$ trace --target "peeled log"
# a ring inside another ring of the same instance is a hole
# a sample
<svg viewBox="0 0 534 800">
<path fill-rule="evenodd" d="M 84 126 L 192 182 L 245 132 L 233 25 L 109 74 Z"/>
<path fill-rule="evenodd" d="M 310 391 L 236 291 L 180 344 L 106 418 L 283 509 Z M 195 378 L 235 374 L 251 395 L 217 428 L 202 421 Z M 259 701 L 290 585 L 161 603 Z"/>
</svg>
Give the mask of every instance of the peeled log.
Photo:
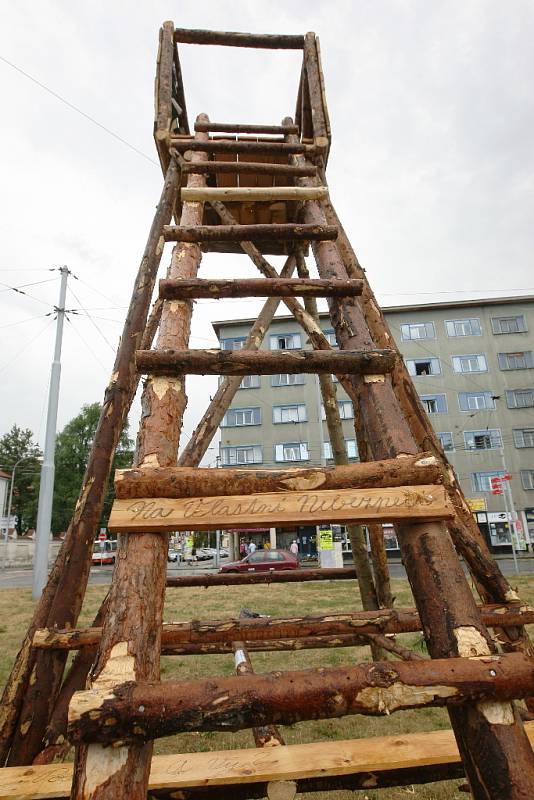
<svg viewBox="0 0 534 800">
<path fill-rule="evenodd" d="M 200 242 L 227 241 L 265 241 L 280 240 L 284 241 L 293 240 L 305 241 L 310 240 L 334 240 L 337 236 L 337 230 L 334 226 L 281 223 L 280 224 L 222 225 L 205 226 L 201 225 L 190 227 L 182 225 L 178 226 L 168 225 L 164 227 L 164 241 Z"/>
<path fill-rule="evenodd" d="M 246 297 L 265 297 L 308 296 L 317 297 L 340 296 L 357 296 L 361 293 L 362 281 L 342 280 L 329 281 L 313 279 L 290 279 L 286 278 L 270 279 L 255 278 L 253 279 L 195 279 L 175 281 L 161 279 L 159 285 L 159 297 L 167 300 L 208 298 L 210 299 Z"/>
<path fill-rule="evenodd" d="M 129 682 L 112 688 L 79 692 L 74 695 L 69 710 L 69 734 L 71 741 L 111 743 L 133 741 L 141 742 L 185 731 L 233 731 L 265 725 L 294 723 L 305 720 L 335 718 L 349 714 L 386 715 L 402 709 L 461 704 L 467 700 L 477 704 L 481 714 L 491 721 L 493 701 L 501 702 L 524 697 L 534 692 L 534 662 L 522 653 L 472 658 L 430 659 L 405 662 L 377 662 L 345 668 L 318 669 L 223 678 L 212 678 L 188 682 L 143 683 Z M 503 725 L 514 723 L 513 709 L 509 706 L 511 720 L 501 720 Z"/>
</svg>

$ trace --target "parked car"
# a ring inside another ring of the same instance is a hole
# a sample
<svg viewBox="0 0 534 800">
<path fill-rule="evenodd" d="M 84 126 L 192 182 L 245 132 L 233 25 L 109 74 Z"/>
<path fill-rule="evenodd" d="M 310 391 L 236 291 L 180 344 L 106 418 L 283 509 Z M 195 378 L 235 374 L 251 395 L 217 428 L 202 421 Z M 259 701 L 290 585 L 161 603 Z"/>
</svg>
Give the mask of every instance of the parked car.
<svg viewBox="0 0 534 800">
<path fill-rule="evenodd" d="M 219 572 L 226 573 L 238 573 L 242 572 L 283 570 L 292 569 L 297 569 L 299 565 L 298 559 L 291 553 L 285 550 L 267 549 L 256 551 L 237 562 L 231 562 L 222 566 Z"/>
<path fill-rule="evenodd" d="M 107 540 L 103 541 L 95 541 L 93 547 L 92 560 L 92 564 L 95 565 L 114 564 L 115 562 L 117 549 L 117 541 Z"/>
<path fill-rule="evenodd" d="M 172 548 L 171 547 L 168 551 L 167 560 L 169 562 L 179 562 L 181 558 L 181 554 L 176 550 Z"/>
</svg>

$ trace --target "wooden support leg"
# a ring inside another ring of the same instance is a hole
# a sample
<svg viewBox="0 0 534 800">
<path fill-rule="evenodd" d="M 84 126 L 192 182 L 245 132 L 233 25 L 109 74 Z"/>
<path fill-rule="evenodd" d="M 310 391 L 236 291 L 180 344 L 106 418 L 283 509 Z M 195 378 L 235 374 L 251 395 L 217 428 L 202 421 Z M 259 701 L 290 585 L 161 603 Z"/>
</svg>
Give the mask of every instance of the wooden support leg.
<svg viewBox="0 0 534 800">
<path fill-rule="evenodd" d="M 491 652 L 493 645 L 487 631 L 483 625 L 445 525 L 438 523 L 403 526 L 400 532 L 400 543 L 403 559 L 421 618 L 431 657 L 484 655 Z M 483 703 L 473 703 L 449 712 L 474 796 L 477 800 L 527 798 L 534 783 L 534 757 L 521 723 L 513 706 L 507 703 L 498 703 L 492 709 Z M 353 376 L 353 382 L 359 394 L 361 415 L 370 448 L 375 458 L 416 452 L 418 448 L 388 376 L 372 380 Z M 332 321 L 340 347 L 375 347 L 375 343 L 359 305 L 332 300 L 329 304 Z M 344 278 L 347 274 L 337 246 L 329 242 L 316 242 L 313 248 L 320 276 L 324 278 Z M 324 224 L 326 216 L 316 201 L 305 204 L 304 218 L 307 223 Z M 298 181 L 305 186 L 310 179 L 303 178 Z"/>
<path fill-rule="evenodd" d="M 159 679 L 162 618 L 166 579 L 168 536 L 160 534 L 137 534 L 120 537 L 119 551 L 110 596 L 110 610 L 104 626 L 99 655 L 93 673 L 93 685 L 104 686 L 116 683 L 120 676 L 135 679 L 155 680 Z M 105 749 L 98 745 L 78 748 L 76 759 L 72 797 L 78 800 L 111 800 L 119 796 L 127 797 L 131 800 L 145 800 L 152 752 L 152 743 L 146 745 Z M 137 443 L 136 461 L 138 465 L 148 464 L 175 465 L 186 401 L 184 379 L 147 378 L 142 399 L 143 415 Z M 157 346 L 161 348 L 188 347 L 192 303 L 176 301 L 164 304 Z M 200 247 L 194 244 L 181 244 L 174 249 L 168 278 L 196 277 L 201 258 Z M 191 226 L 202 224 L 203 207 L 198 202 L 183 205 L 181 224 Z M 190 174 L 188 186 L 205 186 L 205 177 Z M 196 153 L 192 159 L 206 160 L 206 154 Z M 205 142 L 207 134 L 197 133 L 195 138 Z M 200 121 L 209 121 L 203 114 Z"/>
<path fill-rule="evenodd" d="M 117 443 L 138 385 L 139 378 L 134 368 L 133 357 L 142 340 L 157 272 L 163 250 L 162 229 L 171 219 L 177 194 L 179 167 L 173 159 L 168 168 L 161 196 L 136 278 L 128 312 L 119 345 L 110 382 L 106 389 L 102 409 L 74 516 L 42 597 L 38 604 L 25 639 L 5 688 L 0 715 L 0 764 L 9 755 L 9 764 L 30 764 L 41 748 L 43 736 L 51 715 L 64 670 L 64 661 L 60 653 L 44 659 L 40 653 L 36 663 L 29 644 L 35 629 L 42 626 L 45 615 L 49 627 L 75 627 L 82 604 L 91 564 L 92 546 L 102 511 L 105 492 Z"/>
</svg>

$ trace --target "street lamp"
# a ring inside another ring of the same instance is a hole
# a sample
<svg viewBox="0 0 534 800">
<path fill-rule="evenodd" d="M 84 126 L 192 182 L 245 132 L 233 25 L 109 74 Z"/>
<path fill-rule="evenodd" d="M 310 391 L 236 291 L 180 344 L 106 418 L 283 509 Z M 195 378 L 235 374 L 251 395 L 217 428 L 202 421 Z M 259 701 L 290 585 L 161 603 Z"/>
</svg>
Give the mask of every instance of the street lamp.
<svg viewBox="0 0 534 800">
<path fill-rule="evenodd" d="M 4 540 L 5 544 L 4 551 L 3 568 L 5 568 L 7 553 L 7 548 L 11 513 L 15 474 L 17 466 L 23 461 L 29 458 L 36 458 L 31 455 L 23 455 L 17 460 L 13 466 L 11 475 L 10 488 L 8 502 L 6 524 Z M 42 461 L 38 456 L 35 460 Z"/>
</svg>

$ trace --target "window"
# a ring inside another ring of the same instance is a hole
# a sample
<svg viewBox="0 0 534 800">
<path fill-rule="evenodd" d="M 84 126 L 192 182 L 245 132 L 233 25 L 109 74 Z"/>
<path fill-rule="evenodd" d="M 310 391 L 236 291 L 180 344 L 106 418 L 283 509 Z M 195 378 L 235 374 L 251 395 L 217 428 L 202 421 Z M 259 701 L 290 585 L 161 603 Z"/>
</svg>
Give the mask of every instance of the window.
<svg viewBox="0 0 534 800">
<path fill-rule="evenodd" d="M 246 559 L 247 563 L 253 563 L 251 564 L 263 562 L 264 558 L 264 554 L 265 555 L 264 551 L 258 551 L 249 555 Z"/>
<path fill-rule="evenodd" d="M 482 492 L 491 492 L 490 480 L 492 477 L 497 476 L 501 477 L 506 473 L 501 470 L 494 470 L 490 472 L 476 472 L 471 475 L 473 491 Z"/>
<path fill-rule="evenodd" d="M 488 371 L 487 370 L 486 356 L 482 354 L 471 355 L 453 356 L 452 360 L 454 371 L 458 373 L 467 373 Z"/>
<path fill-rule="evenodd" d="M 347 400 L 342 400 L 338 401 L 338 405 L 339 415 L 342 420 L 347 419 L 354 419 L 354 411 L 352 402 Z M 326 420 L 326 414 L 325 410 L 324 405 L 321 405 L 321 416 L 322 420 Z"/>
<path fill-rule="evenodd" d="M 279 374 L 271 376 L 271 386 L 276 387 L 284 386 L 301 385 L 305 384 L 305 376 L 302 372 L 297 374 Z"/>
<path fill-rule="evenodd" d="M 494 410 L 495 408 L 495 400 L 491 391 L 478 391 L 476 392 L 461 392 L 458 394 L 459 406 L 461 411 Z"/>
<path fill-rule="evenodd" d="M 301 347 L 301 337 L 300 333 L 292 333 L 290 334 L 278 334 L 270 336 L 270 349 L 274 350 L 278 349 L 282 350 L 297 349 Z"/>
<path fill-rule="evenodd" d="M 442 447 L 444 451 L 449 452 L 454 451 L 454 445 L 453 436 L 452 432 L 438 432 L 437 435 L 440 441 Z"/>
<path fill-rule="evenodd" d="M 480 320 L 477 318 L 464 318 L 466 319 L 450 320 L 445 322 L 445 326 L 448 337 L 457 337 L 473 335 L 480 336 L 481 334 L 481 329 Z"/>
<path fill-rule="evenodd" d="M 337 376 L 332 374 L 331 377 L 333 383 L 339 383 Z"/>
<path fill-rule="evenodd" d="M 402 340 L 435 339 L 435 330 L 433 322 L 424 322 L 422 323 L 407 323 L 400 326 Z"/>
<path fill-rule="evenodd" d="M 534 428 L 526 428 L 524 429 L 514 429 L 513 432 L 514 439 L 514 443 L 517 448 L 527 448 L 534 447 Z"/>
<path fill-rule="evenodd" d="M 302 404 L 286 405 L 273 407 L 273 423 L 291 423 L 306 422 L 307 420 L 306 404 Z"/>
<path fill-rule="evenodd" d="M 220 341 L 220 345 L 221 349 L 226 350 L 238 350 L 243 348 L 245 343 L 246 339 L 245 337 L 232 337 L 234 338 L 222 339 Z"/>
<path fill-rule="evenodd" d="M 523 351 L 519 352 L 498 353 L 499 366 L 501 370 L 509 370 L 533 368 L 534 364 L 532 351 Z"/>
<path fill-rule="evenodd" d="M 309 459 L 308 443 L 301 442 L 299 443 L 284 443 L 275 445 L 275 460 L 278 462 L 288 462 L 307 460 Z"/>
<path fill-rule="evenodd" d="M 522 487 L 526 490 L 534 490 L 534 469 L 528 469 L 526 470 L 522 470 L 520 471 Z"/>
<path fill-rule="evenodd" d="M 338 344 L 334 330 L 330 329 L 328 330 L 324 330 L 323 332 L 327 340 L 332 347 L 338 347 Z"/>
<path fill-rule="evenodd" d="M 431 358 L 413 359 L 407 359 L 406 363 L 410 376 L 424 376 L 440 374 L 441 372 L 440 365 L 440 361 L 438 358 L 430 357 Z"/>
<path fill-rule="evenodd" d="M 221 427 L 234 427 L 256 425 L 261 425 L 261 409 L 257 407 L 253 408 L 229 409 L 225 414 L 221 423 Z"/>
<path fill-rule="evenodd" d="M 502 446 L 502 442 L 501 431 L 498 429 L 483 429 L 485 430 L 464 431 L 464 439 L 467 450 L 485 450 L 498 448 Z"/>
<path fill-rule="evenodd" d="M 432 395 L 421 395 L 420 399 L 425 409 L 428 414 L 439 413 L 447 413 L 447 403 L 445 394 L 434 394 Z"/>
<path fill-rule="evenodd" d="M 349 459 L 358 459 L 359 457 L 356 440 L 354 439 L 345 439 L 345 443 L 347 451 L 347 455 Z M 333 457 L 332 447 L 330 442 L 323 442 L 323 450 L 324 458 L 332 461 Z"/>
<path fill-rule="evenodd" d="M 261 383 L 259 375 L 247 375 L 243 377 L 243 378 L 239 387 L 241 389 L 245 389 L 260 388 Z M 224 376 L 221 376 L 221 379 L 224 379 Z"/>
<path fill-rule="evenodd" d="M 534 407 L 534 389 L 524 389 L 506 390 L 506 400 L 508 408 L 529 408 Z"/>
<path fill-rule="evenodd" d="M 259 445 L 250 445 L 246 446 L 221 447 L 222 459 L 222 463 L 229 466 L 245 464 L 255 464 L 262 463 L 263 459 L 262 452 L 262 447 Z"/>
<path fill-rule="evenodd" d="M 524 315 L 515 315 L 509 316 L 495 317 L 491 319 L 492 330 L 494 334 L 507 334 L 525 332 L 527 331 L 526 321 Z"/>
<path fill-rule="evenodd" d="M 270 550 L 267 550 L 267 552 L 264 551 L 264 555 L 266 555 L 266 560 L 270 562 L 277 561 L 283 561 L 285 560 L 283 555 L 279 552 Z"/>
</svg>

